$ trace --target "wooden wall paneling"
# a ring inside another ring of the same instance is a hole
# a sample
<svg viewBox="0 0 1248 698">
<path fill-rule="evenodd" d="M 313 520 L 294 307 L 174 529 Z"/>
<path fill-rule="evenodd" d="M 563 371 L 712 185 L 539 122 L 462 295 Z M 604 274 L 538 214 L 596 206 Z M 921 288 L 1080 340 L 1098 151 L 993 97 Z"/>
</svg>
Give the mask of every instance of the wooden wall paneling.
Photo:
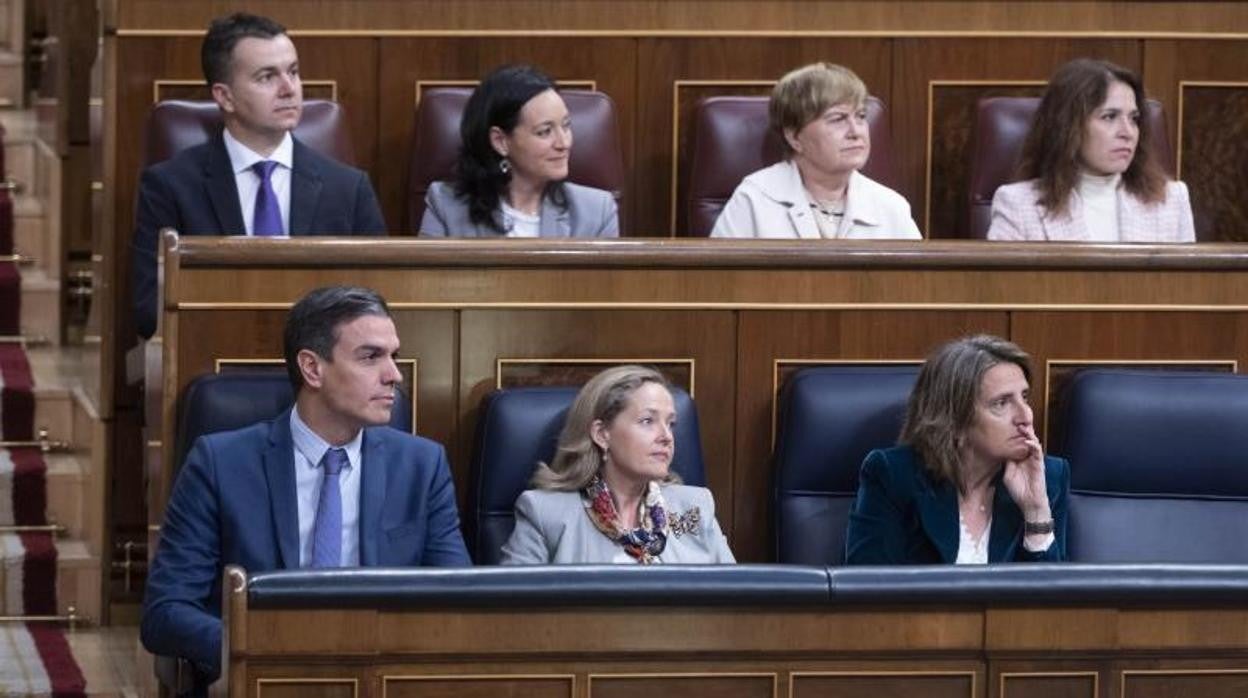
<svg viewBox="0 0 1248 698">
<path fill-rule="evenodd" d="M 904 194 L 911 201 L 913 214 L 927 238 L 961 237 L 967 186 L 970 134 L 974 112 L 974 101 L 978 96 L 1018 90 L 1020 81 L 1046 81 L 1058 66 L 1073 58 L 1087 56 L 1106 58 L 1137 71 L 1141 66 L 1141 43 L 1130 39 L 1033 38 L 977 38 L 953 37 L 945 38 L 897 38 L 893 64 L 895 104 L 890 104 L 895 145 Z M 941 120 L 932 123 L 934 100 L 941 104 Z M 957 91 L 932 99 L 933 92 L 947 88 Z M 986 83 L 1000 83 L 1000 89 Z"/>
<path fill-rule="evenodd" d="M 1232 668 L 1197 668 L 1175 667 L 1151 669 L 1125 669 L 1120 674 L 1121 688 L 1120 695 L 1124 698 L 1184 698 L 1198 695 L 1202 698 L 1234 698 L 1248 694 L 1248 669 Z"/>
<path fill-rule="evenodd" d="M 812 698 L 824 696 L 834 696 L 846 698 L 878 698 L 882 696 L 929 696 L 933 698 L 978 698 L 981 694 L 978 685 L 979 671 L 880 670 L 875 671 L 817 672 L 795 672 L 792 677 L 791 697 L 796 698 Z"/>
<path fill-rule="evenodd" d="M 415 675 L 397 676 L 383 674 L 381 680 L 381 695 L 387 698 L 494 698 L 498 696 L 523 696 L 535 698 L 575 698 L 576 675 L 551 675 L 527 673 L 523 674 L 480 674 L 419 676 Z"/>
<path fill-rule="evenodd" d="M 1052 660 L 1042 665 L 1017 661 L 989 662 L 989 694 L 1001 698 L 1106 698 L 1101 690 L 1101 667 L 1084 663 L 1056 666 Z"/>
<path fill-rule="evenodd" d="M 1091 311 L 1047 312 L 1015 311 L 1011 317 L 1011 338 L 1032 356 L 1035 374 L 1032 387 L 1032 405 L 1036 412 L 1037 433 L 1052 438 L 1046 417 L 1060 403 L 1060 394 L 1050 395 L 1050 381 L 1060 384 L 1071 366 L 1084 362 L 1088 364 L 1141 363 L 1150 366 L 1183 370 L 1226 370 L 1229 362 L 1240 368 L 1248 365 L 1248 312 L 1137 312 L 1107 313 Z"/>
<path fill-rule="evenodd" d="M 623 675 L 615 674 L 589 674 L 588 693 L 591 698 L 631 698 L 642 695 L 652 698 L 680 698 L 694 695 L 705 698 L 778 698 L 776 674 L 752 674 L 720 672 L 691 673 L 681 674 L 644 673 Z"/>
<path fill-rule="evenodd" d="M 743 311 L 740 316 L 737 351 L 737 462 L 734 482 L 736 534 L 733 540 L 734 550 L 741 561 L 762 562 L 774 559 L 770 505 L 772 476 L 772 441 L 776 398 L 781 386 L 775 384 L 778 363 L 795 360 L 873 362 L 921 360 L 942 342 L 968 334 L 984 332 L 1008 335 L 1009 324 L 1006 312 L 986 311 L 861 311 Z"/>
<path fill-rule="evenodd" d="M 842 0 L 814 3 L 804 0 L 771 0 L 753 3 L 698 0 L 500 0 L 450 4 L 433 0 L 361 0 L 309 3 L 304 0 L 250 0 L 244 5 L 250 11 L 268 14 L 297 29 L 348 30 L 375 29 L 410 30 L 546 30 L 554 26 L 567 29 L 662 31 L 929 31 L 1221 32 L 1244 31 L 1248 24 L 1248 10 L 1241 3 L 1221 1 L 1194 2 L 1145 0 L 979 1 L 971 3 L 931 2 L 927 0 Z M 237 6 L 217 0 L 120 0 L 119 25 L 128 28 L 203 28 L 210 18 Z"/>
<path fill-rule="evenodd" d="M 891 105 L 891 40 L 878 38 L 778 38 L 772 37 L 726 38 L 643 38 L 639 40 L 638 67 L 637 148 L 635 178 L 638 200 L 645 205 L 638 210 L 634 230 L 640 235 L 659 236 L 681 235 L 684 213 L 679 211 L 676 231 L 671 228 L 674 202 L 673 157 L 681 168 L 689 158 L 692 140 L 688 135 L 697 100 L 711 94 L 757 94 L 760 81 L 773 81 L 796 67 L 823 60 L 844 64 L 860 75 L 870 90 Z M 741 81 L 740 90 L 724 84 L 698 84 L 702 81 L 723 82 Z"/>
<path fill-rule="evenodd" d="M 722 350 L 735 342 L 736 320 L 730 311 L 582 310 L 466 310 L 461 313 L 459 396 L 459 435 L 453 463 L 462 503 L 468 490 L 468 467 L 473 448 L 477 411 L 483 397 L 495 388 L 498 359 L 602 359 L 620 363 L 649 359 L 691 359 L 694 365 L 695 393 L 708 483 L 718 502 L 725 503 L 716 511 L 720 524 L 733 542 L 733 518 L 730 503 L 733 499 L 733 408 L 735 356 Z"/>
<path fill-rule="evenodd" d="M 408 230 L 420 224 L 406 220 L 408 176 L 417 81 L 476 81 L 495 68 L 508 63 L 532 63 L 559 81 L 592 81 L 614 100 L 625 172 L 634 173 L 633 149 L 636 107 L 636 41 L 628 38 L 605 38 L 592 36 L 533 39 L 521 35 L 504 37 L 459 37 L 381 38 L 380 90 L 379 114 L 382 152 L 387 153 L 375 174 L 380 186 L 378 192 L 391 230 Z M 626 178 L 621 207 L 621 224 L 633 229 L 636 190 Z"/>
<path fill-rule="evenodd" d="M 1188 184 L 1196 225 L 1197 239 L 1201 241 L 1248 241 L 1248 205 L 1239 186 L 1248 175 L 1248 105 L 1248 48 L 1243 41 L 1179 40 L 1146 40 L 1144 46 L 1146 87 L 1149 93 L 1162 101 L 1167 111 L 1171 139 L 1178 161 L 1178 178 Z"/>
</svg>

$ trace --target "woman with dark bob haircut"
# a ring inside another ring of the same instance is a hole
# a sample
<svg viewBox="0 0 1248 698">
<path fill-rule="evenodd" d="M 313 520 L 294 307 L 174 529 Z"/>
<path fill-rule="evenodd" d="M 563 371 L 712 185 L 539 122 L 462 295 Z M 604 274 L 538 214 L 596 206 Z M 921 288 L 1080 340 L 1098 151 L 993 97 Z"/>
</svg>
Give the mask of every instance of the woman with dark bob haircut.
<svg viewBox="0 0 1248 698">
<path fill-rule="evenodd" d="M 1149 121 L 1141 117 L 1146 100 L 1141 80 L 1132 72 L 1107 61 L 1084 58 L 1068 62 L 1053 75 L 1042 98 L 1024 145 L 1019 173 L 1022 181 L 1000 187 L 994 195 L 988 239 L 1120 242 L 1192 242 L 1196 238 L 1188 191 L 1183 182 L 1169 181 L 1154 158 Z"/>
<path fill-rule="evenodd" d="M 1044 455 L 1034 429 L 1029 401 L 1030 359 L 1017 345 L 997 337 L 982 335 L 952 341 L 937 349 L 924 363 L 910 397 L 899 447 L 869 452 L 861 468 L 857 497 L 851 511 L 847 533 L 847 563 L 855 564 L 979 563 L 1021 561 L 1059 561 L 1065 559 L 1069 465 L 1065 460 Z"/>
<path fill-rule="evenodd" d="M 421 235 L 447 237 L 618 237 L 617 205 L 609 192 L 566 182 L 573 139 L 570 115 L 552 80 L 534 67 L 523 65 L 503 66 L 485 77 L 469 98 L 461 122 L 461 148 L 454 183 L 434 182 L 426 195 L 426 210 L 420 226 Z"/>
</svg>

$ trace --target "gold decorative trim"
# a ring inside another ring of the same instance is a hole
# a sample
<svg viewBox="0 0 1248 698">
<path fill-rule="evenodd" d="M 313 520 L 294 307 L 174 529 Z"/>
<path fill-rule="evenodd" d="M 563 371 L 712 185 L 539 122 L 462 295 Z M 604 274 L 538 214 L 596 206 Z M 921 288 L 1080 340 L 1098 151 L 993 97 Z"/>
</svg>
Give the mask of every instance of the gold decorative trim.
<svg viewBox="0 0 1248 698">
<path fill-rule="evenodd" d="M 1044 368 L 1044 399 L 1042 403 L 1042 413 L 1045 417 L 1044 429 L 1041 437 L 1046 453 L 1049 445 L 1048 438 L 1050 425 L 1048 420 L 1049 408 L 1051 403 L 1053 368 L 1059 366 L 1123 366 L 1229 366 L 1232 373 L 1238 373 L 1238 363 L 1236 359 L 1193 359 L 1189 360 L 1163 359 L 1150 360 L 1146 359 L 1088 359 L 1057 358 L 1046 360 Z"/>
<path fill-rule="evenodd" d="M 509 364 L 554 364 L 599 365 L 610 366 L 627 364 L 660 365 L 684 364 L 688 365 L 689 375 L 689 394 L 691 399 L 696 398 L 696 359 L 691 357 L 681 358 L 552 358 L 500 358 L 496 358 L 495 389 L 502 390 L 502 384 L 503 366 Z"/>
<path fill-rule="evenodd" d="M 442 302 L 413 302 L 387 301 L 389 308 L 402 310 L 467 309 L 561 310 L 565 309 L 600 310 L 882 310 L 979 311 L 1054 312 L 1248 312 L 1248 304 L 1120 304 L 1056 303 L 876 303 L 870 302 L 806 303 L 712 302 L 539 302 L 526 301 Z M 290 310 L 291 302 L 184 302 L 176 303 L 177 310 Z"/>
<path fill-rule="evenodd" d="M 587 674 L 587 693 L 592 696 L 592 686 L 595 678 L 602 680 L 638 680 L 658 678 L 686 679 L 709 678 L 715 679 L 728 678 L 770 678 L 772 682 L 772 697 L 776 698 L 779 694 L 779 674 L 775 672 L 733 672 L 664 672 L 642 673 L 623 673 L 613 674 L 591 673 Z"/>
<path fill-rule="evenodd" d="M 780 365 L 810 366 L 815 365 L 856 365 L 869 366 L 922 365 L 925 359 L 888 359 L 884 360 L 876 359 L 811 359 L 775 358 L 773 362 L 771 400 L 770 441 L 772 450 L 774 451 L 777 434 L 778 404 L 780 387 Z"/>
<path fill-rule="evenodd" d="M 384 698 L 387 694 L 387 684 L 392 681 L 396 683 L 405 682 L 434 681 L 493 681 L 516 680 L 567 680 L 569 687 L 569 697 L 577 696 L 575 674 L 516 674 L 441 674 L 419 675 L 398 675 L 382 674 L 381 679 L 381 693 Z"/>
<path fill-rule="evenodd" d="M 680 91 L 682 87 L 729 87 L 733 86 L 746 87 L 774 86 L 777 80 L 715 80 L 677 79 L 673 81 L 672 96 L 672 135 L 670 184 L 669 237 L 676 237 L 678 233 L 676 229 L 678 210 L 678 191 L 679 143 L 680 127 L 679 123 L 680 109 Z"/>
<path fill-rule="evenodd" d="M 443 29 L 418 30 L 366 29 L 335 30 L 327 29 L 290 30 L 291 37 L 340 38 L 509 38 L 513 37 L 570 38 L 879 38 L 887 39 L 918 38 L 1076 38 L 1099 39 L 1178 40 L 1216 40 L 1239 41 L 1248 40 L 1248 33 L 1231 32 L 1087 31 L 1069 31 L 915 30 L 693 30 L 682 29 L 660 30 L 603 30 L 581 29 L 556 30 L 474 29 L 465 30 Z M 203 29 L 117 28 L 114 34 L 120 38 L 150 38 L 203 37 Z"/>
<path fill-rule="evenodd" d="M 415 98 L 414 107 L 418 107 L 422 98 L 423 90 L 427 87 L 431 88 L 442 87 L 470 87 L 475 88 L 479 83 L 479 79 L 435 79 L 429 80 L 419 79 L 415 81 L 414 92 Z M 597 91 L 597 81 L 592 79 L 572 79 L 570 80 L 556 80 L 556 85 L 560 88 L 587 89 L 591 91 Z"/>
<path fill-rule="evenodd" d="M 1100 695 L 1099 690 L 1099 671 L 1068 671 L 1038 672 L 1002 672 L 999 676 L 999 687 L 998 696 L 1006 698 L 1005 682 L 1007 678 L 1065 678 L 1092 677 L 1093 683 L 1092 697 L 1094 698 Z"/>
<path fill-rule="evenodd" d="M 266 685 L 275 685 L 326 684 L 351 684 L 353 698 L 359 698 L 359 680 L 355 678 L 332 678 L 310 677 L 299 677 L 297 678 L 256 678 L 256 698 L 263 698 L 263 690 Z"/>
<path fill-rule="evenodd" d="M 243 358 L 219 357 L 214 359 L 213 373 L 220 374 L 223 366 L 260 366 L 264 365 L 284 367 L 285 363 L 284 359 L 265 358 Z M 414 435 L 418 433 L 417 427 L 418 423 L 417 398 L 419 375 L 419 368 L 418 359 L 413 358 L 409 359 L 397 359 L 395 364 L 404 365 L 410 365 L 412 377 L 410 389 L 410 407 L 412 418 L 411 433 Z"/>
<path fill-rule="evenodd" d="M 152 81 L 153 89 L 153 98 L 152 105 L 161 102 L 160 93 L 162 87 L 185 86 L 205 86 L 205 79 L 170 79 L 160 78 Z M 338 102 L 338 85 L 336 79 L 304 79 L 300 81 L 303 86 L 329 86 L 331 90 L 331 101 Z M 196 36 L 202 36 L 202 32 L 198 32 Z"/>
<path fill-rule="evenodd" d="M 927 92 L 926 157 L 925 180 L 924 221 L 922 233 L 925 239 L 931 239 L 930 228 L 932 185 L 933 151 L 934 117 L 934 96 L 937 87 L 999 86 L 1008 87 L 1033 86 L 1047 85 L 1047 80 L 977 80 L 929 80 Z"/>
<path fill-rule="evenodd" d="M 858 677 L 929 676 L 934 677 L 957 676 L 968 676 L 972 679 L 968 698 L 975 698 L 977 692 L 978 672 L 973 671 L 908 670 L 898 671 L 876 670 L 863 670 L 861 671 L 795 671 L 790 673 L 788 698 L 793 698 L 796 679 L 801 678 L 834 677 Z"/>
<path fill-rule="evenodd" d="M 1240 81 L 1186 81 L 1180 80 L 1178 86 L 1178 112 L 1175 136 L 1176 180 L 1182 180 L 1183 146 L 1183 128 L 1185 113 L 1185 91 L 1186 87 L 1205 88 L 1248 88 L 1248 82 Z"/>
<path fill-rule="evenodd" d="M 1120 671 L 1120 698 L 1127 698 L 1126 687 L 1127 680 L 1131 675 L 1148 676 L 1176 676 L 1203 675 L 1227 675 L 1240 676 L 1248 674 L 1248 669 L 1231 669 L 1125 669 Z"/>
</svg>

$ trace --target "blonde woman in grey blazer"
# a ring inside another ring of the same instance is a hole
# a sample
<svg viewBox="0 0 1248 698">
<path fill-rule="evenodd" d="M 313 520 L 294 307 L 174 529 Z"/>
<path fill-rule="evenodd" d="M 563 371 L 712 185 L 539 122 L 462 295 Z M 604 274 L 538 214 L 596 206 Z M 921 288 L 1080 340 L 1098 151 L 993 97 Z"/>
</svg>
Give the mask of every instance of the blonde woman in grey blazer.
<svg viewBox="0 0 1248 698">
<path fill-rule="evenodd" d="M 681 563 L 686 564 L 731 563 L 736 561 L 716 520 L 713 497 L 706 488 L 681 485 L 669 469 L 675 449 L 673 430 L 675 407 L 665 379 L 655 370 L 627 364 L 602 371 L 584 386 L 571 406 L 551 464 L 540 464 L 533 480 L 536 489 L 525 491 L 515 503 L 515 529 L 502 550 L 502 564 L 612 563 L 633 564 Z"/>
<path fill-rule="evenodd" d="M 452 237 L 618 237 L 618 211 L 612 194 L 603 190 L 567 183 L 573 136 L 569 111 L 550 78 L 529 65 L 503 66 L 485 77 L 468 100 L 461 122 L 461 148 L 454 182 L 433 182 L 428 192 L 420 232 L 421 236 Z"/>
</svg>

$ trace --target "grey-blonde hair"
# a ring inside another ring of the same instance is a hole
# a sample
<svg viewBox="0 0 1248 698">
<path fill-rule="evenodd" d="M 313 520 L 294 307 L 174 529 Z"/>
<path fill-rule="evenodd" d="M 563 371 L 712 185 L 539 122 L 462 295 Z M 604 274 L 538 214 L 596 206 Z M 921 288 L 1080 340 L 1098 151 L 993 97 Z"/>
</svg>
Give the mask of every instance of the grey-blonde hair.
<svg viewBox="0 0 1248 698">
<path fill-rule="evenodd" d="M 958 462 L 961 441 L 974 421 L 976 401 L 984 375 L 995 365 L 1006 363 L 1018 365 L 1030 385 L 1032 374 L 1029 355 L 1014 343 L 993 335 L 977 335 L 962 338 L 949 342 L 936 349 L 925 361 L 909 399 L 906 419 L 899 441 L 914 448 L 922 458 L 929 473 L 938 481 L 952 482 L 961 491 L 963 487 Z"/>
<path fill-rule="evenodd" d="M 608 425 L 624 410 L 631 395 L 648 382 L 658 384 L 671 391 L 670 385 L 663 375 L 653 368 L 636 365 L 622 365 L 606 369 L 596 375 L 582 387 L 569 410 L 559 438 L 556 453 L 550 464 L 539 463 L 532 479 L 533 486 L 543 490 L 576 491 L 587 486 L 605 463 L 604 452 L 591 438 L 593 423 L 600 420 Z M 667 481 L 679 483 L 679 477 L 670 472 Z"/>
<path fill-rule="evenodd" d="M 848 104 L 857 109 L 865 104 L 868 93 L 865 84 L 851 69 L 825 61 L 804 66 L 788 73 L 779 80 L 773 89 L 769 104 L 770 127 L 779 135 L 786 158 L 794 153 L 785 136 L 785 130 L 799 131 L 806 125 L 818 118 L 831 107 L 838 104 Z"/>
</svg>

